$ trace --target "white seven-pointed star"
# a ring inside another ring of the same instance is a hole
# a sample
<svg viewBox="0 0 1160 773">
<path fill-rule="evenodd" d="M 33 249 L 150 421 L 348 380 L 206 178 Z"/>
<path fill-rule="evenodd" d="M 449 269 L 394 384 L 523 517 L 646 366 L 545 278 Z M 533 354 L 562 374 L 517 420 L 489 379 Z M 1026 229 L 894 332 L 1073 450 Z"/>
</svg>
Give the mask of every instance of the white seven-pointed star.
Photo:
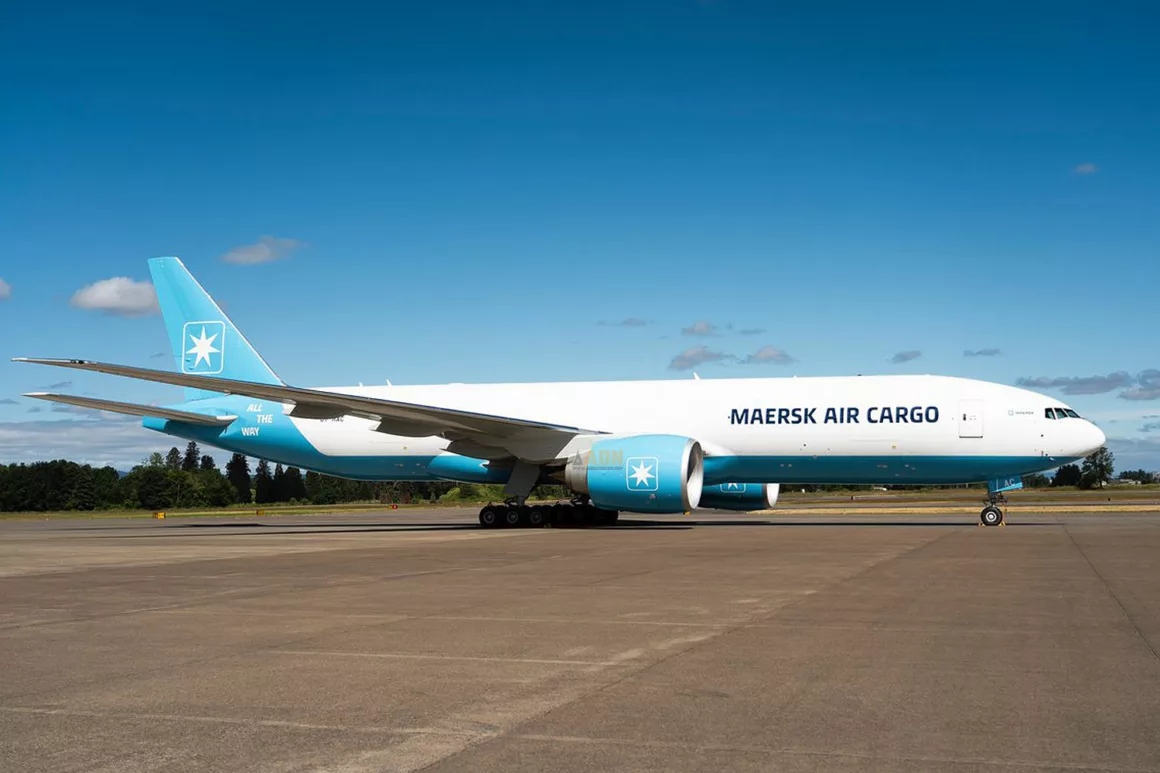
<svg viewBox="0 0 1160 773">
<path fill-rule="evenodd" d="M 215 333 L 207 338 L 204 325 L 201 329 L 200 338 L 194 336 L 190 333 L 190 338 L 193 345 L 185 354 L 196 354 L 195 362 L 192 367 L 196 368 L 204 359 L 208 364 L 211 354 L 220 352 L 220 350 L 212 345 L 212 344 L 219 334 Z"/>
<path fill-rule="evenodd" d="M 631 477 L 635 479 L 636 485 L 641 486 L 648 485 L 651 478 L 655 477 L 650 471 L 652 466 L 642 462 L 638 466 L 632 467 L 633 471 Z"/>
</svg>

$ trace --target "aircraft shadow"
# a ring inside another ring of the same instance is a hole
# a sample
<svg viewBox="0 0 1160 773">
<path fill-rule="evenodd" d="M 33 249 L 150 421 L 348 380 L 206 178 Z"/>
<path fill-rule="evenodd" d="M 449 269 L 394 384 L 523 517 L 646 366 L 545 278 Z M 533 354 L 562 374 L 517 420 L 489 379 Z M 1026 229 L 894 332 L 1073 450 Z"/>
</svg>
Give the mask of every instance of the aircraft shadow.
<svg viewBox="0 0 1160 773">
<path fill-rule="evenodd" d="M 174 523 L 170 522 L 146 533 L 115 535 L 124 538 L 154 538 L 167 535 L 176 537 L 194 530 L 213 536 L 244 536 L 259 531 L 264 535 L 386 533 L 492 531 L 474 523 L 399 522 L 379 523 L 304 523 L 206 522 Z M 708 528 L 752 527 L 795 528 L 844 527 L 867 528 L 897 527 L 918 528 L 958 528 L 979 526 L 976 520 L 933 521 L 851 520 L 711 520 L 670 521 L 631 519 L 612 525 L 559 525 L 550 528 L 569 531 L 582 530 L 618 531 L 633 530 L 658 531 L 679 531 Z M 123 532 L 129 529 L 141 528 L 142 524 L 132 524 L 77 527 L 72 531 L 94 531 Z M 1054 526 L 1050 521 L 1007 523 L 1013 527 Z"/>
</svg>

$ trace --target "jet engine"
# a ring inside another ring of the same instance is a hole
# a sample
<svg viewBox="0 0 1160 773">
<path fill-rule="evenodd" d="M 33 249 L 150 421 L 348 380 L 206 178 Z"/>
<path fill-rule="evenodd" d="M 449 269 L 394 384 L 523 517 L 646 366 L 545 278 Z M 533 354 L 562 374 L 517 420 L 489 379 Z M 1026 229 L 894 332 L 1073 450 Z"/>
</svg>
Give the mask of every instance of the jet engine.
<svg viewBox="0 0 1160 773">
<path fill-rule="evenodd" d="M 779 492 L 779 484 L 741 483 L 726 483 L 718 485 L 704 486 L 699 507 L 737 511 L 748 511 L 772 508 L 776 503 Z"/>
<path fill-rule="evenodd" d="M 606 509 L 648 513 L 677 513 L 690 511 L 698 506 L 701 499 L 703 480 L 703 452 L 699 442 L 686 437 L 667 435 L 640 435 L 602 438 L 593 443 L 591 449 L 572 458 L 565 469 L 565 483 L 572 490 L 589 496 L 595 506 Z"/>
</svg>

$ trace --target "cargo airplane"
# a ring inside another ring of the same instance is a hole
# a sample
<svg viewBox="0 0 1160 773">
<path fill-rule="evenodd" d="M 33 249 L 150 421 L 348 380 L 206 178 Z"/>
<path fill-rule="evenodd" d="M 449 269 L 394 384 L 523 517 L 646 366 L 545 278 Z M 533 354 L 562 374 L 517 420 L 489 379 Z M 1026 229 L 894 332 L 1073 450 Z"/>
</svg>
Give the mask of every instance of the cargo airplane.
<svg viewBox="0 0 1160 773">
<path fill-rule="evenodd" d="M 1104 432 L 1056 399 L 1013 387 L 969 379 L 921 375 L 407 386 L 397 385 L 306 388 L 284 384 L 177 257 L 151 259 L 148 263 L 175 358 L 175 372 L 73 359 L 24 359 L 18 361 L 101 373 L 184 387 L 183 401 L 163 407 L 51 393 L 31 393 L 29 397 L 142 417 L 144 428 L 329 475 L 372 481 L 427 480 L 504 484 L 505 503 L 484 507 L 478 516 L 482 526 L 541 526 L 565 517 L 613 522 L 619 513 L 682 513 L 701 507 L 750 510 L 773 506 L 781 484 L 951 484 L 987 482 L 988 494 L 979 519 L 989 527 L 1003 523 L 1004 492 L 1022 487 L 1020 476 L 1073 462 L 1101 447 Z M 528 507 L 526 499 L 538 483 L 562 483 L 575 494 L 570 504 Z"/>
</svg>

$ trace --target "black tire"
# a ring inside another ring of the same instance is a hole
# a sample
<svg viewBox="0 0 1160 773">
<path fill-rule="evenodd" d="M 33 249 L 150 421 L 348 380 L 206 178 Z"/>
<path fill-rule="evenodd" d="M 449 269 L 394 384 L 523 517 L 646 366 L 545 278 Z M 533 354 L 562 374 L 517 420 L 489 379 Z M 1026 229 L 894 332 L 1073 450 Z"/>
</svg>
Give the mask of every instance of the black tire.
<svg viewBox="0 0 1160 773">
<path fill-rule="evenodd" d="M 595 524 L 599 526 L 610 526 L 616 523 L 620 512 L 601 508 L 593 508 L 592 517 Z"/>
<path fill-rule="evenodd" d="M 482 508 L 479 514 L 479 520 L 481 525 L 485 528 L 495 528 L 500 524 L 499 515 L 496 511 L 495 507 L 489 505 Z"/>
<path fill-rule="evenodd" d="M 981 511 L 980 518 L 982 524 L 987 527 L 998 526 L 1002 524 L 1004 519 L 1004 514 L 1000 508 L 993 505 L 988 505 Z"/>
<path fill-rule="evenodd" d="M 522 512 L 522 508 L 518 507 L 505 507 L 501 517 L 503 526 L 513 528 L 523 525 L 525 519 Z"/>
<path fill-rule="evenodd" d="M 534 528 L 541 528 L 548 524 L 548 519 L 547 508 L 538 505 L 527 508 L 527 513 L 526 522 L 529 527 Z"/>
</svg>

